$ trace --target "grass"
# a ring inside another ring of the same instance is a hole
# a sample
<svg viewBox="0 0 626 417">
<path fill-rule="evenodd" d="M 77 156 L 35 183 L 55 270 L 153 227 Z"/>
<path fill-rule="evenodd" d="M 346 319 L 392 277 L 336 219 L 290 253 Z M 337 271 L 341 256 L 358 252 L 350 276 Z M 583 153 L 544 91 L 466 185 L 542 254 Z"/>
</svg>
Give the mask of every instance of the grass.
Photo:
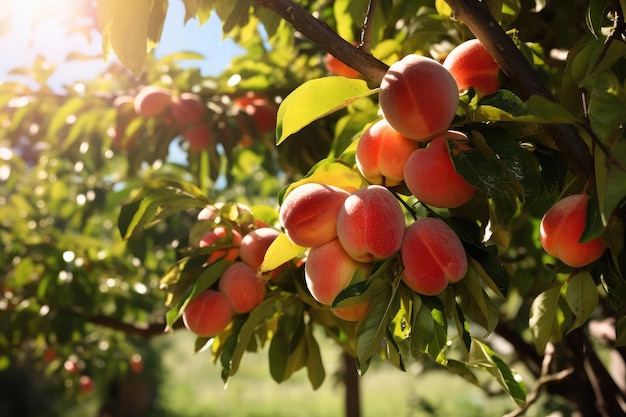
<svg viewBox="0 0 626 417">
<path fill-rule="evenodd" d="M 160 405 L 168 416 L 203 417 L 223 416 L 242 417 L 291 417 L 295 415 L 302 417 L 340 417 L 344 415 L 344 390 L 337 373 L 341 369 L 340 350 L 330 343 L 323 344 L 322 351 L 327 376 L 323 385 L 315 391 L 311 388 L 304 369 L 297 372 L 288 381 L 278 384 L 272 380 L 269 372 L 266 352 L 246 354 L 239 371 L 225 387 L 220 377 L 220 367 L 212 363 L 209 353 L 193 354 L 193 336 L 183 331 L 159 340 L 165 373 L 159 396 Z M 413 364 L 406 373 L 400 372 L 388 363 L 375 363 L 361 380 L 362 417 L 392 416 L 403 417 L 442 416 L 459 415 L 459 409 L 464 417 L 479 417 L 500 416 L 515 407 L 512 401 L 504 396 L 490 397 L 482 390 L 445 371 L 433 370 L 424 372 L 418 364 Z"/>
</svg>

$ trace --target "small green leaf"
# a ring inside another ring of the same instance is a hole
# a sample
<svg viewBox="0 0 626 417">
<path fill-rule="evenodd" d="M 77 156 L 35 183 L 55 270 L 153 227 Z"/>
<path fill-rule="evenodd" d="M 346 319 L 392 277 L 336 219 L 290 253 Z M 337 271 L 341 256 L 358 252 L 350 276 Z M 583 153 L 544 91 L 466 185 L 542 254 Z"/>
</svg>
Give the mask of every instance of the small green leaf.
<svg viewBox="0 0 626 417">
<path fill-rule="evenodd" d="M 277 144 L 282 143 L 286 138 L 300 130 L 312 122 L 344 108 L 360 98 L 365 97 L 377 92 L 377 90 L 370 90 L 365 81 L 357 79 L 350 79 L 343 77 L 333 76 L 307 81 L 286 97 L 279 107 L 277 125 Z"/>
<path fill-rule="evenodd" d="M 598 305 L 599 299 L 599 295 L 593 278 L 589 272 L 585 270 L 571 275 L 565 285 L 565 298 L 570 309 L 576 317 L 575 321 L 570 330 L 580 327 L 588 320 Z"/>
<path fill-rule="evenodd" d="M 563 123 L 570 124 L 579 122 L 579 120 L 563 107 L 559 104 L 539 96 L 531 96 L 529 99 L 516 107 L 506 111 L 490 105 L 480 105 L 475 111 L 473 116 L 476 121 L 504 121 L 521 122 L 544 123 Z"/>
<path fill-rule="evenodd" d="M 273 379 L 278 383 L 283 382 L 286 374 L 289 351 L 290 339 L 279 326 L 275 334 L 274 334 L 270 343 L 268 355 L 269 361 L 270 373 Z"/>
<path fill-rule="evenodd" d="M 538 295 L 532 303 L 530 313 L 529 326 L 532 333 L 537 351 L 542 353 L 553 334 L 559 332 L 558 326 L 557 313 L 561 287 L 557 282 L 547 290 Z"/>
<path fill-rule="evenodd" d="M 307 324 L 305 334 L 307 346 L 307 370 L 308 378 L 314 390 L 320 387 L 325 378 L 325 371 L 319 346 L 314 336 L 313 332 L 314 328 L 312 322 Z"/>
<path fill-rule="evenodd" d="M 504 389 L 519 406 L 523 406 L 526 401 L 526 388 L 520 375 L 514 371 L 497 355 L 486 345 L 478 340 L 473 340 L 472 347 L 470 354 L 470 365 L 481 368 L 492 374 Z"/>
</svg>

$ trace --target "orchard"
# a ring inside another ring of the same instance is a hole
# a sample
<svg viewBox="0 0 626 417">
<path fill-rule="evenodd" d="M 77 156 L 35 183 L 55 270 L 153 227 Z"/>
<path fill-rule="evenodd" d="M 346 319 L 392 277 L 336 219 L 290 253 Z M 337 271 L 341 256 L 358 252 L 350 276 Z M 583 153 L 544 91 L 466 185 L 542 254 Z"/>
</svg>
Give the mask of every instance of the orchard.
<svg viewBox="0 0 626 417">
<path fill-rule="evenodd" d="M 0 378 L 0 382 L 25 374 L 53 401 L 51 406 L 0 394 L 0 407 L 12 416 L 59 415 L 72 402 L 91 397 L 101 415 L 123 415 L 122 402 L 137 415 L 157 415 L 161 362 L 152 342 L 193 334 L 187 354 L 206 358 L 206 370 L 227 385 L 241 377 L 246 358 L 267 362 L 268 379 L 282 389 L 304 374 L 312 392 L 332 383 L 329 347 L 341 351 L 342 369 L 332 374 L 343 381 L 346 417 L 374 414 L 361 406 L 360 381 L 385 368 L 399 375 L 421 370 L 415 381 L 441 371 L 448 381 L 481 388 L 488 399 L 507 397 L 505 410 L 484 404 L 471 416 L 626 416 L 626 135 L 626 27 L 623 0 L 573 2 L 446 0 L 393 1 L 183 0 L 186 25 L 219 19 L 223 35 L 244 50 L 219 76 L 207 76 L 190 62 L 212 59 L 188 51 L 157 58 L 153 49 L 167 38 L 163 26 L 172 5 L 167 1 L 67 0 L 76 14 L 66 31 L 100 39 L 107 69 L 95 78 L 51 89 L 55 68 L 40 55 L 31 68 L 13 68 L 0 83 Z M 423 397 L 406 414 L 444 415 L 446 405 Z M 446 385 L 442 389 L 453 398 L 463 396 Z M 78 51 L 67 60 L 91 59 Z"/>
</svg>

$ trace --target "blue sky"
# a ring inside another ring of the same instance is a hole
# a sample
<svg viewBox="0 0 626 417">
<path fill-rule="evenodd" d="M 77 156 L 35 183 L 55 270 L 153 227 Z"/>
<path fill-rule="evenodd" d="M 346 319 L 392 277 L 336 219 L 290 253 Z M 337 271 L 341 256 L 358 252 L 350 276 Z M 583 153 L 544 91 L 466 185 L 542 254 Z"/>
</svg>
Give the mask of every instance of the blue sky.
<svg viewBox="0 0 626 417">
<path fill-rule="evenodd" d="M 87 62 L 82 61 L 64 62 L 68 53 L 77 50 L 93 55 L 101 53 L 100 39 L 96 38 L 90 44 L 83 35 L 63 36 L 66 30 L 56 18 L 45 17 L 48 7 L 50 16 L 59 11 L 59 7 L 52 8 L 55 2 L 31 1 L 36 11 L 24 10 L 14 13 L 14 18 L 11 22 L 12 30 L 0 37 L 0 55 L 5 58 L 0 61 L 0 82 L 7 78 L 6 73 L 13 68 L 30 66 L 36 55 L 40 54 L 57 66 L 58 70 L 50 80 L 51 84 L 58 86 L 75 81 L 92 77 L 102 71 L 108 64 L 98 59 Z M 192 65 L 199 65 L 204 75 L 216 75 L 224 70 L 232 58 L 243 52 L 233 42 L 227 39 L 222 41 L 222 37 L 219 20 L 214 14 L 208 22 L 200 26 L 196 20 L 191 20 L 184 25 L 184 6 L 182 0 L 170 0 L 169 7 L 161 41 L 154 53 L 159 57 L 179 51 L 193 51 L 201 53 L 207 58 L 203 61 L 193 61 Z M 7 25 L 1 10 L 12 7 L 10 0 L 0 0 L 0 25 Z M 39 15 L 38 21 L 32 22 L 33 15 Z"/>
</svg>

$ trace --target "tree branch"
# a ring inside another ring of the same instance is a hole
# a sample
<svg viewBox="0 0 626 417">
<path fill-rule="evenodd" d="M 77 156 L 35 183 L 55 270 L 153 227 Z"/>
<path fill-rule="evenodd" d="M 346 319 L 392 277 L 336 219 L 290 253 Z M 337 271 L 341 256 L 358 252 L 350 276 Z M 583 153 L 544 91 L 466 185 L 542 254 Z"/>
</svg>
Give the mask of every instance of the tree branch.
<svg viewBox="0 0 626 417">
<path fill-rule="evenodd" d="M 511 81 L 514 89 L 522 99 L 527 99 L 534 94 L 555 101 L 552 93 L 536 72 L 532 66 L 521 53 L 513 41 L 496 21 L 490 13 L 486 3 L 478 0 L 445 0 L 453 10 L 455 18 L 463 22 L 484 45 Z M 568 166 L 577 175 L 585 181 L 593 176 L 593 161 L 586 143 L 572 125 L 552 124 L 546 125 L 546 129 L 561 152 Z"/>
<path fill-rule="evenodd" d="M 389 66 L 374 57 L 365 50 L 356 47 L 333 31 L 328 25 L 312 16 L 308 11 L 290 0 L 256 0 L 257 4 L 272 11 L 287 21 L 297 30 L 320 47 L 346 64 L 355 69 L 368 78 L 380 84 Z"/>
</svg>

